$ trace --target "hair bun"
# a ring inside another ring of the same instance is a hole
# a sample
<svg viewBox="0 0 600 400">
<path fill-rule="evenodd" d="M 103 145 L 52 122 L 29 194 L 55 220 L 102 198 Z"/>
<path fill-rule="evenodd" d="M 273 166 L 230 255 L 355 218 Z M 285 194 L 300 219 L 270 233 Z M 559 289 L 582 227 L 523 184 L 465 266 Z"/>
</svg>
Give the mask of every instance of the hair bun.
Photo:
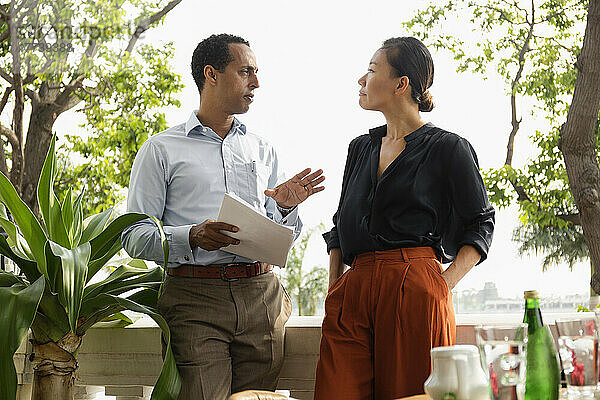
<svg viewBox="0 0 600 400">
<path fill-rule="evenodd" d="M 426 112 L 427 112 L 431 111 L 434 107 L 432 96 L 429 91 L 429 90 L 424 91 L 419 97 L 419 111 Z"/>
</svg>

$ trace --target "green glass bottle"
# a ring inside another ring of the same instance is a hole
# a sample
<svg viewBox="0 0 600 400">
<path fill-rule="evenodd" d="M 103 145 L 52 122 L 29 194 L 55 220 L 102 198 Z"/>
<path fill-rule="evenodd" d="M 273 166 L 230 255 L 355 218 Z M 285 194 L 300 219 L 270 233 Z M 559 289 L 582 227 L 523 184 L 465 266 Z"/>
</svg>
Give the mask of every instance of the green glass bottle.
<svg viewBox="0 0 600 400">
<path fill-rule="evenodd" d="M 525 400 L 555 400 L 559 399 L 560 373 L 559 363 L 554 340 L 549 328 L 543 324 L 539 303 L 539 296 L 537 291 L 524 291 L 525 303 L 525 312 L 523 322 L 528 324 L 527 362 L 526 369 L 526 383 Z"/>
</svg>

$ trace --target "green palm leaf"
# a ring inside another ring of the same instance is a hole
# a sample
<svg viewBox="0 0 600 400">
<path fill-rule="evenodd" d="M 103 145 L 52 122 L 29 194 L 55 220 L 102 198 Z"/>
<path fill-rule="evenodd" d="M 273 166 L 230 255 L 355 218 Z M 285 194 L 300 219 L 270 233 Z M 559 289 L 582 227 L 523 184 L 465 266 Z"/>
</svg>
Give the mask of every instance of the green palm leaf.
<svg viewBox="0 0 600 400">
<path fill-rule="evenodd" d="M 171 346 L 171 338 L 170 331 L 166 322 L 162 316 L 153 308 L 139 304 L 127 298 L 123 298 L 107 295 L 112 297 L 117 303 L 130 310 L 146 314 L 152 318 L 158 325 L 161 329 L 167 345 L 163 366 L 161 372 L 152 392 L 151 400 L 176 400 L 180 391 L 181 385 L 181 379 L 177 369 Z"/>
<path fill-rule="evenodd" d="M 0 287 L 0 325 L 2 328 L 2 335 L 0 335 L 0 372 L 0 399 L 13 399 L 16 397 L 17 381 L 16 371 L 13 360 L 13 356 L 19 346 L 26 336 L 35 316 L 37 308 L 44 290 L 45 279 L 41 277 L 29 286 L 23 284 L 17 283 L 9 287 Z"/>
<path fill-rule="evenodd" d="M 91 240 L 100 234 L 104 229 L 108 223 L 113 213 L 113 209 L 111 208 L 87 218 L 84 222 L 85 229 L 84 227 L 80 241 L 81 242 L 87 242 Z"/>
<path fill-rule="evenodd" d="M 72 190 L 70 187 L 65 194 L 65 195 L 61 209 L 63 220 L 64 225 L 66 230 L 69 241 L 73 247 L 77 247 L 74 241 L 73 221 L 74 223 L 74 211 L 72 195 Z"/>
<path fill-rule="evenodd" d="M 91 248 L 91 261 L 101 259 L 115 249 L 115 243 L 120 243 L 121 234 L 125 228 L 141 220 L 148 218 L 148 216 L 144 214 L 134 213 L 128 213 L 118 217 L 114 220 L 98 235 L 90 240 Z M 95 275 L 99 268 L 94 270 L 90 268 L 88 280 Z"/>
<path fill-rule="evenodd" d="M 146 278 L 136 283 L 154 282 L 160 282 L 160 279 L 162 272 L 160 268 L 156 268 L 151 270 L 138 268 L 127 265 L 121 265 L 104 280 L 87 286 L 84 290 L 83 297 L 84 300 L 94 297 L 102 293 L 111 293 L 111 290 L 117 289 L 124 286 L 129 286 L 137 282 L 133 282 L 141 278 Z"/>
<path fill-rule="evenodd" d="M 21 199 L 10 181 L 5 175 L 0 173 L 0 200 L 10 212 L 23 237 L 26 241 L 31 252 L 32 257 L 37 264 L 39 272 L 47 276 L 45 256 L 45 243 L 47 239 L 46 234 L 39 222 L 33 213 Z"/>
<path fill-rule="evenodd" d="M 80 245 L 80 241 L 83 231 L 83 219 L 82 202 L 84 191 L 82 191 L 73 203 L 73 224 L 72 228 L 73 234 L 73 240 L 72 242 L 74 246 Z"/>
<path fill-rule="evenodd" d="M 0 235 L 0 254 L 1 254 L 11 259 L 20 269 L 25 275 L 29 281 L 34 281 L 41 276 L 40 272 L 38 271 L 36 263 L 32 261 L 22 258 L 15 253 L 9 244 L 4 236 Z"/>
<path fill-rule="evenodd" d="M 68 249 L 56 243 L 49 241 L 50 248 L 53 254 L 61 259 L 60 278 L 56 282 L 59 300 L 67 312 L 69 324 L 72 332 L 75 333 L 77 329 L 77 322 L 79 315 L 84 288 L 86 282 L 88 270 L 88 264 L 91 252 L 91 247 L 89 243 L 85 243 L 73 249 Z"/>
<path fill-rule="evenodd" d="M 59 244 L 64 247 L 71 248 L 71 243 L 64 222 L 60 203 L 53 189 L 56 173 L 56 167 L 55 144 L 56 137 L 55 134 L 52 138 L 48 152 L 43 166 L 38 184 L 38 189 L 37 194 L 40 211 L 47 230 L 49 239 Z"/>
</svg>

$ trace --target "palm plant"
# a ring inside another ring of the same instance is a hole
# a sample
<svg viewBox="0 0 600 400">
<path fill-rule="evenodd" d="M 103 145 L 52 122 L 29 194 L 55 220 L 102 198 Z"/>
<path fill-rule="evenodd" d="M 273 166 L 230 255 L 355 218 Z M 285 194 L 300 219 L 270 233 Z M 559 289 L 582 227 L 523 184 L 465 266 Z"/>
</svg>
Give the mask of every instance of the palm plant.
<svg viewBox="0 0 600 400">
<path fill-rule="evenodd" d="M 319 302 L 323 301 L 327 292 L 328 282 L 328 272 L 325 268 L 319 267 L 315 267 L 307 273 L 303 271 L 302 266 L 305 253 L 307 249 L 310 238 L 316 232 L 322 232 L 325 226 L 321 223 L 304 233 L 291 250 L 285 268 L 281 270 L 281 278 L 284 286 L 292 298 L 295 300 L 298 307 L 298 315 L 314 315 Z"/>
<path fill-rule="evenodd" d="M 164 364 L 152 394 L 152 399 L 176 399 L 181 385 L 170 345 L 170 335 L 166 322 L 155 310 L 163 276 L 163 268 L 148 269 L 142 262 L 119 266 L 105 279 L 92 283 L 92 279 L 122 248 L 120 237 L 123 230 L 130 225 L 149 216 L 130 212 L 113 219 L 111 209 L 84 219 L 82 213 L 82 194 L 75 198 L 69 189 L 61 204 L 53 189 L 56 172 L 55 138 L 53 138 L 40 177 L 37 193 L 41 217 L 41 223 L 22 200 L 8 178 L 0 173 L 0 225 L 8 235 L 0 237 L 0 253 L 12 260 L 21 270 L 22 276 L 0 270 L 0 382 L 0 399 L 12 399 L 16 397 L 17 380 L 13 357 L 16 350 L 31 329 L 33 347 L 32 361 L 34 372 L 32 400 L 67 400 L 73 398 L 74 375 L 77 369 L 76 353 L 87 330 L 96 323 L 108 319 L 125 318 L 121 311 L 128 310 L 148 314 L 159 325 L 168 343 Z M 168 260 L 168 247 L 159 220 L 152 218 L 162 233 L 164 260 Z M 8 217 L 6 210 L 10 212 L 14 223 Z"/>
</svg>

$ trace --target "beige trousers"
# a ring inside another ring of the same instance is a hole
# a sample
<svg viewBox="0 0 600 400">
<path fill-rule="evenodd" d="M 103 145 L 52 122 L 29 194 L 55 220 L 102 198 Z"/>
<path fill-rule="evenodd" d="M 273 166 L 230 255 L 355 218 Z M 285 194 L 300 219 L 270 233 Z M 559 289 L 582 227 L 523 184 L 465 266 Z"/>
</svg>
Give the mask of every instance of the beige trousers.
<svg viewBox="0 0 600 400">
<path fill-rule="evenodd" d="M 182 388 L 178 400 L 226 400 L 230 394 L 247 389 L 275 390 L 283 361 L 284 337 L 284 325 L 291 312 L 291 302 L 277 277 L 272 272 L 254 277 L 227 282 L 220 279 L 209 279 L 167 276 L 158 303 L 158 310 L 166 320 L 171 331 L 173 352 L 182 380 Z"/>
</svg>

